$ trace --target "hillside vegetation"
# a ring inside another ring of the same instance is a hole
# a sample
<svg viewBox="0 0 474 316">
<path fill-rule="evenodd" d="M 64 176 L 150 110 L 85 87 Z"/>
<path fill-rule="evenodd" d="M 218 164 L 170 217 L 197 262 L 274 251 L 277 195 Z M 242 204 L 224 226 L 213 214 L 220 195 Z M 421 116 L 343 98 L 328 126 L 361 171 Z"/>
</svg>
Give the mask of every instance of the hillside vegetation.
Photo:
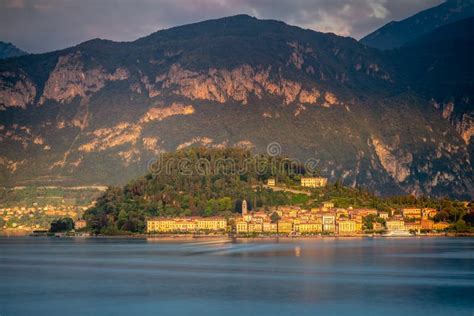
<svg viewBox="0 0 474 316">
<path fill-rule="evenodd" d="M 351 188 L 342 186 L 338 181 L 322 188 L 310 189 L 298 187 L 302 175 L 313 175 L 318 172 L 306 170 L 303 164 L 290 164 L 286 158 L 263 155 L 254 156 L 250 151 L 237 148 L 220 149 L 190 148 L 164 155 L 158 166 L 151 167 L 152 171 L 145 176 L 132 181 L 123 187 L 111 187 L 97 200 L 96 205 L 86 212 L 85 217 L 91 230 L 96 233 L 144 232 L 146 217 L 153 216 L 171 217 L 176 216 L 222 216 L 229 217 L 241 212 L 241 203 L 243 199 L 249 201 L 249 208 L 268 210 L 279 205 L 295 205 L 308 208 L 320 206 L 323 201 L 333 201 L 336 207 L 371 208 L 395 212 L 406 206 L 430 207 L 446 211 L 439 220 L 447 220 L 456 221 L 466 215 L 467 209 L 463 203 L 442 199 L 417 198 L 410 196 L 400 196 L 388 198 L 380 198 L 362 188 Z M 277 192 L 263 186 L 269 178 L 275 178 L 279 186 L 309 190 L 312 196 L 287 192 Z"/>
</svg>

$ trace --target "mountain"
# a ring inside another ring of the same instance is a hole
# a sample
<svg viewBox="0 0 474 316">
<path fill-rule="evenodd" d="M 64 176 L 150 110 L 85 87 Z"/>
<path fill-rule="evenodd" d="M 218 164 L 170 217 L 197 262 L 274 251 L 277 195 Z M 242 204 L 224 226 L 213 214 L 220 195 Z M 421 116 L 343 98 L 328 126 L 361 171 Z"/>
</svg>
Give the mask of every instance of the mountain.
<svg viewBox="0 0 474 316">
<path fill-rule="evenodd" d="M 397 51 L 390 53 L 390 58 L 396 61 L 396 67 L 401 70 L 407 82 L 411 82 L 411 88 L 422 94 L 431 101 L 432 106 L 439 110 L 441 116 L 453 125 L 469 147 L 471 157 L 474 157 L 474 142 L 472 138 L 474 134 L 474 107 L 472 103 L 474 99 L 474 82 L 473 78 L 474 62 L 472 56 L 474 49 L 474 39 L 472 35 L 474 28 L 474 17 L 472 17 L 443 26 L 421 37 L 417 40 L 409 43 Z"/>
<path fill-rule="evenodd" d="M 221 147 L 241 147 L 260 153 L 270 149 L 303 162 L 310 158 L 320 174 L 350 186 L 363 186 L 379 194 L 400 194 L 407 193 L 468 198 L 473 196 L 473 174 L 467 145 L 458 132 L 431 104 L 431 100 L 417 90 L 410 77 L 397 67 L 402 55 L 394 56 L 363 45 L 353 39 L 306 30 L 271 20 L 258 20 L 245 14 L 163 30 L 132 42 L 117 42 L 95 39 L 64 50 L 38 55 L 29 55 L 0 62 L 0 182 L 5 185 L 42 184 L 124 184 L 130 179 L 146 173 L 148 162 L 159 154 L 192 146 Z"/>
<path fill-rule="evenodd" d="M 400 47 L 442 26 L 470 17 L 474 16 L 474 0 L 449 0 L 436 7 L 425 10 L 415 15 L 401 21 L 393 21 L 361 39 L 360 42 L 366 45 L 380 49 L 391 49 Z"/>
<path fill-rule="evenodd" d="M 28 54 L 12 44 L 11 43 L 7 43 L 0 41 L 0 59 L 4 59 L 12 57 L 22 56 Z"/>
</svg>

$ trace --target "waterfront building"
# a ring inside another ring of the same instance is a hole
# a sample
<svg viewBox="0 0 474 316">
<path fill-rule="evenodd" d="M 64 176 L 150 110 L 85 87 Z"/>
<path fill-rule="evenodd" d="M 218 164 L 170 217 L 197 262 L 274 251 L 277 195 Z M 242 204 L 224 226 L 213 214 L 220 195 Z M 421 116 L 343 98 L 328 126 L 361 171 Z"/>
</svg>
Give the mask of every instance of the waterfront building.
<svg viewBox="0 0 474 316">
<path fill-rule="evenodd" d="M 437 210 L 432 208 L 424 208 L 422 211 L 422 215 L 423 219 L 431 219 L 435 217 L 437 213 Z"/>
<path fill-rule="evenodd" d="M 302 222 L 305 222 L 314 220 L 316 217 L 313 215 L 309 213 L 300 213 L 298 217 Z"/>
<path fill-rule="evenodd" d="M 356 222 L 352 220 L 346 219 L 339 219 L 338 224 L 338 233 L 341 235 L 349 234 L 353 234 L 357 232 L 357 229 Z"/>
<path fill-rule="evenodd" d="M 264 211 L 255 211 L 254 213 L 253 211 L 253 216 L 256 217 L 258 217 L 266 219 L 269 217 L 268 213 L 267 213 Z"/>
<path fill-rule="evenodd" d="M 262 223 L 263 227 L 263 232 L 268 233 L 276 233 L 277 231 L 277 224 L 270 221 L 266 221 Z"/>
<path fill-rule="evenodd" d="M 422 229 L 422 227 L 421 222 L 417 221 L 415 222 L 405 222 L 405 229 L 408 230 L 412 230 L 417 231 Z"/>
<path fill-rule="evenodd" d="M 368 215 L 373 215 L 377 216 L 378 215 L 378 211 L 375 209 L 368 209 L 362 208 L 364 209 L 357 209 L 353 210 L 356 211 L 360 216 L 365 217 L 370 216 Z"/>
<path fill-rule="evenodd" d="M 404 230 L 405 230 L 405 223 L 403 220 L 394 218 L 386 221 L 386 224 L 387 230 L 391 231 Z"/>
<path fill-rule="evenodd" d="M 379 211 L 378 214 L 379 217 L 386 220 L 387 219 L 389 218 L 389 213 L 387 212 Z"/>
<path fill-rule="evenodd" d="M 247 213 L 247 214 L 242 216 L 243 219 L 248 222 L 252 221 L 253 217 L 251 214 Z"/>
<path fill-rule="evenodd" d="M 319 187 L 323 187 L 327 185 L 327 178 L 319 177 L 302 177 L 301 180 L 301 186 L 306 187 L 316 188 Z"/>
<path fill-rule="evenodd" d="M 299 211 L 298 209 L 292 209 L 287 213 L 287 217 L 288 216 L 292 218 L 294 218 L 298 217 Z"/>
<path fill-rule="evenodd" d="M 323 230 L 326 232 L 335 232 L 336 230 L 335 220 L 335 216 L 334 214 L 326 213 L 328 214 L 323 214 L 322 219 L 323 226 Z"/>
<path fill-rule="evenodd" d="M 435 230 L 443 230 L 447 229 L 450 225 L 449 223 L 445 222 L 436 222 L 438 223 L 434 223 L 433 228 Z"/>
<path fill-rule="evenodd" d="M 326 209 L 330 209 L 334 208 L 334 203 L 332 202 L 327 201 L 329 202 L 323 202 L 322 204 L 322 208 L 328 210 Z"/>
<path fill-rule="evenodd" d="M 240 221 L 236 221 L 235 226 L 236 224 L 236 232 L 239 233 L 249 233 L 248 222 L 244 220 L 238 220 Z"/>
<path fill-rule="evenodd" d="M 248 231 L 251 233 L 262 233 L 263 231 L 263 223 L 251 222 L 252 223 L 248 223 Z"/>
<path fill-rule="evenodd" d="M 353 220 L 360 221 L 362 222 L 363 218 L 359 213 L 358 215 L 358 212 L 354 210 L 353 210 L 349 212 L 349 218 Z"/>
<path fill-rule="evenodd" d="M 262 224 L 265 221 L 266 217 L 260 216 L 258 216 L 254 214 L 252 217 L 251 221 L 253 222 Z"/>
<path fill-rule="evenodd" d="M 433 230 L 434 226 L 434 221 L 429 219 L 422 219 L 421 222 L 421 229 L 428 230 Z"/>
<path fill-rule="evenodd" d="M 196 229 L 196 221 L 192 219 L 185 219 L 187 218 L 183 219 L 175 220 L 174 227 L 174 231 L 185 232 L 194 232 Z"/>
<path fill-rule="evenodd" d="M 291 220 L 285 219 L 287 220 L 282 220 L 278 221 L 277 226 L 278 224 L 278 229 L 279 233 L 291 233 L 293 230 L 293 223 Z"/>
<path fill-rule="evenodd" d="M 227 220 L 223 217 L 211 217 L 207 218 L 198 218 L 196 225 L 197 230 L 206 231 L 217 231 L 226 230 L 227 226 Z"/>
<path fill-rule="evenodd" d="M 338 219 L 342 217 L 343 218 L 349 218 L 349 214 L 348 210 L 340 208 L 336 209 L 336 219 Z"/>
<path fill-rule="evenodd" d="M 222 217 L 211 217 L 207 218 L 149 218 L 146 223 L 146 229 L 147 233 L 151 233 L 155 232 L 159 233 L 176 232 L 186 232 L 188 233 L 198 231 L 225 231 L 227 227 L 227 220 Z"/>
<path fill-rule="evenodd" d="M 422 210 L 419 208 L 406 208 L 402 209 L 403 218 L 416 219 L 421 219 L 422 215 Z"/>
<path fill-rule="evenodd" d="M 318 221 L 308 221 L 306 222 L 301 222 L 297 224 L 295 224 L 295 232 L 302 234 L 320 233 L 323 231 L 323 227 L 322 222 Z"/>
<path fill-rule="evenodd" d="M 82 219 L 78 220 L 74 222 L 74 226 L 75 230 L 77 230 L 85 228 L 87 225 L 86 221 Z"/>
<path fill-rule="evenodd" d="M 156 232 L 170 232 L 174 230 L 175 228 L 175 222 L 173 219 L 161 218 L 153 218 L 147 220 L 147 233 Z"/>
<path fill-rule="evenodd" d="M 373 230 L 376 231 L 380 231 L 384 230 L 384 228 L 383 224 L 376 222 L 374 222 L 373 225 Z"/>
<path fill-rule="evenodd" d="M 310 212 L 313 214 L 317 214 L 322 212 L 322 209 L 318 207 L 316 208 L 311 208 Z"/>
</svg>

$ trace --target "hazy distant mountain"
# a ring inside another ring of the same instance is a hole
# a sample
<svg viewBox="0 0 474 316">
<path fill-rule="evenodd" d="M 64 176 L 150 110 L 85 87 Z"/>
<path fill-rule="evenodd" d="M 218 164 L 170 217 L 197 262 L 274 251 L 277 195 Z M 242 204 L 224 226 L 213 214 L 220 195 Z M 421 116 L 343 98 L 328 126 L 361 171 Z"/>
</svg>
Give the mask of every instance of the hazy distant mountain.
<svg viewBox="0 0 474 316">
<path fill-rule="evenodd" d="M 449 0 L 444 3 L 436 7 L 425 10 L 415 15 L 401 21 L 393 21 L 363 38 L 359 42 L 369 46 L 381 49 L 390 49 L 400 47 L 407 43 L 412 41 L 423 35 L 428 33 L 441 26 L 448 24 L 470 17 L 474 16 L 474 0 Z M 474 31 L 470 30 L 471 34 Z"/>
<path fill-rule="evenodd" d="M 257 19 L 241 15 L 163 30 L 129 43 L 94 40 L 64 50 L 38 55 L 29 55 L 0 62 L 0 179 L 1 184 L 49 183 L 120 184 L 146 172 L 147 162 L 160 153 L 192 146 L 216 147 L 239 146 L 263 153 L 271 142 L 278 142 L 285 156 L 316 159 L 321 173 L 333 181 L 340 179 L 347 185 L 359 185 L 381 193 L 408 193 L 473 197 L 473 175 L 468 143 L 432 103 L 404 67 L 399 67 L 399 62 L 410 55 L 401 51 L 396 56 L 369 48 L 353 39 L 301 29 L 277 21 Z"/>
<path fill-rule="evenodd" d="M 7 58 L 20 56 L 28 54 L 12 44 L 3 42 L 0 41 L 0 59 L 5 59 Z"/>
<path fill-rule="evenodd" d="M 439 28 L 421 37 L 417 40 L 407 44 L 399 50 L 390 53 L 391 58 L 397 61 L 396 66 L 405 77 L 406 81 L 411 82 L 411 87 L 431 101 L 432 106 L 438 109 L 443 117 L 455 127 L 470 148 L 471 160 L 474 155 L 474 107 L 473 103 L 474 97 L 474 61 L 473 57 L 474 47 L 474 16 Z"/>
<path fill-rule="evenodd" d="M 474 95 L 474 82 L 473 78 L 474 70 L 474 60 L 471 55 L 474 49 L 474 16 L 439 28 L 421 37 L 415 41 L 409 43 L 397 51 L 392 52 L 391 54 L 399 57 L 401 61 L 396 67 L 404 69 L 403 74 L 416 86 L 416 90 L 422 92 L 431 98 L 446 98 L 471 99 Z"/>
</svg>

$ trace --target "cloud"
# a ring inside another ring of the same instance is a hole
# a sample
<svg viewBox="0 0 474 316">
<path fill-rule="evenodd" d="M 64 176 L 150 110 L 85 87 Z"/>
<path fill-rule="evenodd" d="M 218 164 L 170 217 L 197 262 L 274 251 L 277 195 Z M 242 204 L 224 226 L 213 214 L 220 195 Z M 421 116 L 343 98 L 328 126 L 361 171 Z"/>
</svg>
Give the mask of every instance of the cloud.
<svg viewBox="0 0 474 316">
<path fill-rule="evenodd" d="M 386 1 L 376 2 L 378 1 L 368 1 L 368 4 L 371 9 L 372 9 L 372 13 L 368 16 L 374 17 L 379 19 L 383 19 L 386 18 L 389 12 L 385 6 Z"/>
<path fill-rule="evenodd" d="M 7 0 L 5 3 L 5 7 L 8 8 L 13 9 L 17 9 L 24 8 L 25 4 L 25 1 L 23 0 Z"/>
<path fill-rule="evenodd" d="M 120 41 L 130 41 L 161 29 L 193 22 L 243 13 L 266 19 L 275 19 L 305 28 L 359 38 L 392 20 L 402 19 L 424 9 L 440 4 L 444 0 L 399 0 L 395 1 L 379 0 L 280 0 L 276 1 L 264 0 L 183 0 L 179 1 L 159 0 L 137 0 L 133 1 L 123 0 L 5 0 L 0 2 L 0 40 L 12 42 L 21 48 L 31 52 L 44 52 L 68 47 L 93 38 L 103 38 Z"/>
</svg>

